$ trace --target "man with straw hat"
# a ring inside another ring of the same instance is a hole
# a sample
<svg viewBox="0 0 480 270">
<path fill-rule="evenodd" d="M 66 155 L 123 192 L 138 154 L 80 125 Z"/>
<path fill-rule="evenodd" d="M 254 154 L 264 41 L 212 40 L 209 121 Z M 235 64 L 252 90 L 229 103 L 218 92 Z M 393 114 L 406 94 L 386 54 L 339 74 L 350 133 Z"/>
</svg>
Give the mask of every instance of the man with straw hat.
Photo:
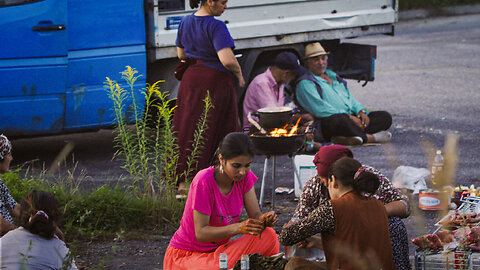
<svg viewBox="0 0 480 270">
<path fill-rule="evenodd" d="M 384 143 L 390 141 L 391 137 L 391 133 L 386 130 L 392 125 L 392 117 L 387 111 L 376 111 L 368 112 L 363 105 L 358 102 L 350 93 L 347 87 L 346 81 L 339 77 L 336 73 L 331 70 L 327 69 L 328 59 L 328 54 L 320 43 L 316 42 L 307 45 L 305 48 L 305 64 L 308 70 L 306 73 L 297 80 L 296 93 L 296 97 L 300 106 L 316 118 L 314 126 L 318 129 L 321 129 L 321 133 L 326 141 L 332 141 L 333 143 L 347 145 L 360 145 L 364 143 Z"/>
</svg>

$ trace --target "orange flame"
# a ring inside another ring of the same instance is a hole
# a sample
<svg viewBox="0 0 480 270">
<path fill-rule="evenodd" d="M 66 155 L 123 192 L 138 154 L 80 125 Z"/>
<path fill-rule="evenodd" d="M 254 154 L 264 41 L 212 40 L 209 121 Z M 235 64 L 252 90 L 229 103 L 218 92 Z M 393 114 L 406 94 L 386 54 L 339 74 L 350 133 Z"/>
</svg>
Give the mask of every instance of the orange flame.
<svg viewBox="0 0 480 270">
<path fill-rule="evenodd" d="M 296 123 L 289 132 L 287 129 L 286 130 L 287 126 L 286 124 L 283 128 L 276 128 L 272 131 L 270 133 L 271 136 L 274 137 L 280 137 L 284 136 L 289 137 L 295 135 L 295 133 L 298 129 L 299 121 L 300 123 L 301 118 L 299 118 Z"/>
</svg>

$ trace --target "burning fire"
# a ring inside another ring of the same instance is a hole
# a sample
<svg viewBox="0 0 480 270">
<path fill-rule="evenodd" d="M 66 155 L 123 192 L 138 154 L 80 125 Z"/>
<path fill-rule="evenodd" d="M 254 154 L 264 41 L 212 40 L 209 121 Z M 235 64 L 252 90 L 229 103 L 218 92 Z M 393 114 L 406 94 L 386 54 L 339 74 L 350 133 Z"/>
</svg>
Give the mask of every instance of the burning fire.
<svg viewBox="0 0 480 270">
<path fill-rule="evenodd" d="M 287 126 L 286 124 L 283 128 L 276 128 L 272 131 L 270 133 L 271 136 L 274 137 L 280 137 L 284 136 L 289 137 L 295 135 L 295 133 L 298 129 L 298 125 L 301 119 L 302 118 L 299 118 L 296 123 L 291 129 L 290 131 L 286 130 Z"/>
</svg>

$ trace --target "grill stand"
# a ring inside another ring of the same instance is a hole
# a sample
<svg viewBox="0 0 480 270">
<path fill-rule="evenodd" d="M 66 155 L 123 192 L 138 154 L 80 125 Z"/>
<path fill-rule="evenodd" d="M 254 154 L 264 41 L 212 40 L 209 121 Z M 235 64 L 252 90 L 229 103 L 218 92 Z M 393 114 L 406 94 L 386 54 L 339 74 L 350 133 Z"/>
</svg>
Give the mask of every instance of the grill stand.
<svg viewBox="0 0 480 270">
<path fill-rule="evenodd" d="M 270 158 L 269 154 L 265 156 L 265 157 L 263 174 L 262 179 L 259 203 L 260 208 L 262 209 L 264 196 L 265 186 L 266 174 L 267 176 L 268 161 Z M 272 210 L 276 209 L 275 208 L 275 172 L 276 157 L 274 154 L 272 157 Z M 292 165 L 294 169 L 294 172 L 297 177 L 296 177 L 300 188 L 301 184 L 299 174 L 296 167 L 293 154 L 290 154 L 288 155 L 291 160 Z"/>
</svg>

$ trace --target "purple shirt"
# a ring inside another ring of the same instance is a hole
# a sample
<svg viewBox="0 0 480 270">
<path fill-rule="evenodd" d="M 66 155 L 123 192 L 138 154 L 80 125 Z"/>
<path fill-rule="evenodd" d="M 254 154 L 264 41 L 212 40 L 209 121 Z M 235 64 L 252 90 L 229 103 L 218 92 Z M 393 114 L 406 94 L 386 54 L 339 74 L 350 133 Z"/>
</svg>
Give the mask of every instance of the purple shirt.
<svg viewBox="0 0 480 270">
<path fill-rule="evenodd" d="M 202 243 L 197 240 L 194 227 L 193 210 L 210 216 L 209 226 L 219 227 L 237 223 L 241 217 L 244 204 L 243 197 L 248 191 L 252 189 L 257 178 L 250 170 L 240 182 L 234 182 L 232 189 L 227 195 L 222 194 L 219 189 L 214 177 L 214 167 L 212 166 L 198 172 L 191 184 L 187 200 L 179 229 L 175 233 L 170 242 L 170 245 L 175 248 L 191 251 L 197 251 L 204 252 L 214 250 L 219 246 L 228 242 L 229 238 L 216 242 L 212 242 Z"/>
<path fill-rule="evenodd" d="M 216 19 L 212 16 L 196 16 L 192 14 L 184 17 L 181 22 L 178 29 L 176 42 L 176 46 L 184 49 L 186 56 L 192 58 L 209 62 L 204 64 L 213 68 L 224 71 L 228 71 L 221 63 L 218 57 L 217 52 L 227 47 L 231 47 L 233 49 L 235 47 L 234 42 L 224 22 Z"/>
<path fill-rule="evenodd" d="M 243 119 L 243 123 L 244 127 L 250 127 L 251 125 L 247 118 L 248 112 L 255 112 L 259 109 L 266 107 L 275 107 L 284 106 L 284 84 L 279 85 L 275 80 L 269 68 L 265 72 L 258 75 L 252 80 L 247 89 L 244 100 L 243 109 L 244 116 Z"/>
</svg>

